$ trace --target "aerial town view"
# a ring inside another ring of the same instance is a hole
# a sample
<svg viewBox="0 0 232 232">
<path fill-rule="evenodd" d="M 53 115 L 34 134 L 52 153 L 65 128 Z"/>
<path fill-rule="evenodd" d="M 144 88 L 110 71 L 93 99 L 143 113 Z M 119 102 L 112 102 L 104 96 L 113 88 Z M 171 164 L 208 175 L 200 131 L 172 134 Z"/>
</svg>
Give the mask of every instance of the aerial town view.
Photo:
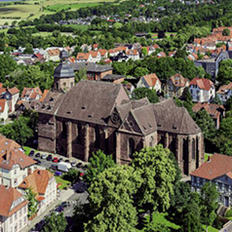
<svg viewBox="0 0 232 232">
<path fill-rule="evenodd" d="M 205 232 L 232 232 L 232 0 L 0 0 L 0 232 Z"/>
</svg>

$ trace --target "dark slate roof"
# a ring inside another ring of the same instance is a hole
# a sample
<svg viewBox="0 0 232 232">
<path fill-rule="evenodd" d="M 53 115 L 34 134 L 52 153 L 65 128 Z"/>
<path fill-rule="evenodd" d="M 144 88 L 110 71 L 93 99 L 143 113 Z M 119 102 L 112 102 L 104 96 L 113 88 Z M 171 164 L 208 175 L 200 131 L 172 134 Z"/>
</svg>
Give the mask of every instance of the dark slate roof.
<svg viewBox="0 0 232 232">
<path fill-rule="evenodd" d="M 116 108 L 122 120 L 126 119 L 125 118 L 128 114 L 130 110 L 135 109 L 142 106 L 150 104 L 149 103 L 149 102 L 147 98 L 142 98 L 144 99 L 137 100 L 133 100 L 123 101 L 121 105 L 117 106 Z"/>
<path fill-rule="evenodd" d="M 49 91 L 49 92 L 44 100 L 42 105 L 39 111 L 39 112 L 48 114 L 52 115 L 56 115 L 57 111 L 62 103 L 64 95 L 64 93 L 63 92 L 59 92 Z"/>
<path fill-rule="evenodd" d="M 62 50 L 60 53 L 60 58 L 63 59 L 61 58 L 66 58 L 66 60 L 69 56 L 67 51 L 66 50 Z"/>
<path fill-rule="evenodd" d="M 173 99 L 168 99 L 158 103 L 154 104 L 153 107 L 157 123 L 157 129 L 161 131 L 165 131 L 173 133 L 184 134 L 197 134 L 201 132 L 200 128 L 197 125 L 184 107 L 177 107 L 175 104 Z"/>
<path fill-rule="evenodd" d="M 87 72 L 104 72 L 110 70 L 112 70 L 112 67 L 108 65 L 99 65 L 94 63 L 86 62 L 79 62 L 77 63 L 71 63 L 70 65 L 74 70 L 75 71 L 79 71 L 81 69 L 86 69 Z"/>
<path fill-rule="evenodd" d="M 60 63 L 58 67 L 55 69 L 54 74 L 54 78 L 64 78 L 75 77 L 75 75 L 73 69 L 66 63 Z"/>
<path fill-rule="evenodd" d="M 122 75 L 112 74 L 108 74 L 101 79 L 104 81 L 112 81 L 117 80 L 122 78 L 126 78 Z"/>
<path fill-rule="evenodd" d="M 118 97 L 120 90 L 125 91 L 122 85 L 109 83 L 105 82 L 89 81 L 80 81 L 77 85 L 67 92 L 64 97 L 62 103 L 57 111 L 57 116 L 66 118 L 75 119 L 82 121 L 90 122 L 98 124 L 103 124 L 107 123 L 109 117 L 112 113 L 113 110 L 117 104 L 120 104 Z"/>
</svg>

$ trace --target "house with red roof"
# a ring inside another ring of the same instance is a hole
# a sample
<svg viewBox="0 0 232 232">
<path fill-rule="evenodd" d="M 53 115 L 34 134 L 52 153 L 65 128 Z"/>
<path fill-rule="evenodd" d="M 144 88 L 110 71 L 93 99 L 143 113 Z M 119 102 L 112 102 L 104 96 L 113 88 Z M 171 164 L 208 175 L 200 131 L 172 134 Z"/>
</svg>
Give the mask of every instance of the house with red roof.
<svg viewBox="0 0 232 232">
<path fill-rule="evenodd" d="M 20 92 L 18 88 L 17 87 L 13 87 L 13 88 L 6 89 L 6 91 L 3 95 L 2 93 L 2 98 L 6 100 L 8 105 L 9 111 L 9 113 L 11 113 L 15 112 L 15 108 L 16 104 L 19 99 L 19 96 Z"/>
<path fill-rule="evenodd" d="M 100 61 L 101 59 L 101 55 L 99 51 L 89 51 L 90 58 L 91 56 L 90 62 L 94 62 L 95 63 Z"/>
<path fill-rule="evenodd" d="M 137 50 L 133 49 L 129 50 L 126 52 L 126 54 L 128 57 L 128 59 L 137 60 L 139 60 L 140 56 L 139 57 L 139 52 Z"/>
<path fill-rule="evenodd" d="M 223 105 L 216 104 L 210 103 L 203 103 L 199 102 L 192 107 L 193 112 L 197 113 L 201 110 L 206 110 L 207 112 L 212 118 L 215 124 L 216 129 L 219 129 L 220 127 L 220 122 L 225 115 L 225 109 Z"/>
<path fill-rule="evenodd" d="M 217 94 L 219 98 L 223 103 L 224 104 L 225 104 L 227 100 L 231 97 L 232 93 L 232 82 L 228 83 L 230 84 L 220 86 L 219 91 L 218 89 Z"/>
<path fill-rule="evenodd" d="M 232 198 L 231 194 L 232 188 L 232 157 L 230 156 L 219 154 L 214 154 L 213 156 L 209 157 L 207 161 L 190 174 L 191 178 L 191 186 L 192 190 L 197 191 L 199 192 L 201 188 L 204 184 L 205 183 L 209 181 L 213 182 L 216 186 L 220 195 L 219 198 L 219 202 L 225 206 L 227 207 L 231 207 L 232 205 Z"/>
<path fill-rule="evenodd" d="M 155 73 L 151 73 L 153 74 L 150 74 L 142 76 L 137 84 L 137 88 L 145 87 L 151 89 L 155 89 L 156 91 L 156 92 L 160 93 L 161 91 L 161 83 L 159 79 Z"/>
<path fill-rule="evenodd" d="M 212 102 L 215 97 L 215 88 L 214 84 L 211 80 L 203 78 L 195 78 L 190 82 L 189 86 L 190 92 L 191 93 L 193 102 Z"/>
<path fill-rule="evenodd" d="M 80 53 L 80 51 L 77 55 L 76 60 L 76 62 L 90 62 L 92 60 L 92 56 L 88 53 Z"/>
<path fill-rule="evenodd" d="M 29 175 L 22 181 L 18 187 L 18 188 L 23 194 L 27 189 L 31 188 L 34 193 L 36 194 L 35 199 L 39 202 L 38 209 L 39 209 L 38 214 L 40 214 L 45 210 L 47 206 L 51 204 L 56 200 L 57 194 L 57 184 L 53 174 L 50 171 L 37 169 L 34 172 Z"/>
<path fill-rule="evenodd" d="M 26 227 L 28 223 L 27 215 L 28 211 L 28 202 L 24 196 L 17 190 L 16 189 L 9 186 L 0 185 L 0 231 L 5 232 L 13 232 L 26 231 Z"/>
</svg>

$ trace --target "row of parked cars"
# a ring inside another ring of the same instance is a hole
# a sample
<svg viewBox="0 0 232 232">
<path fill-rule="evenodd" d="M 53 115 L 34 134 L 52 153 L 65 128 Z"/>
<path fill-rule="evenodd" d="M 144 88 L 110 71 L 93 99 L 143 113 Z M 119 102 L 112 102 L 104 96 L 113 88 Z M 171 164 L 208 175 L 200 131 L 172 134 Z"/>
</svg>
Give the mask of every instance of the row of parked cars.
<svg viewBox="0 0 232 232">
<path fill-rule="evenodd" d="M 39 152 L 35 153 L 35 150 L 31 150 L 29 154 L 29 156 L 34 157 L 32 156 L 36 157 L 33 159 L 39 164 L 41 164 L 41 162 L 38 158 L 42 159 L 46 159 L 47 161 L 51 161 L 55 163 L 66 162 L 66 163 L 70 163 L 71 165 L 72 167 L 76 167 L 82 169 L 87 169 L 87 165 L 85 165 L 81 162 L 77 163 L 76 161 L 72 161 L 70 162 L 70 160 L 62 158 L 54 157 L 50 154 L 44 154 L 46 153 L 40 154 Z M 54 166 L 50 166 L 54 169 L 55 166 L 56 168 L 56 165 L 52 165 Z"/>
</svg>

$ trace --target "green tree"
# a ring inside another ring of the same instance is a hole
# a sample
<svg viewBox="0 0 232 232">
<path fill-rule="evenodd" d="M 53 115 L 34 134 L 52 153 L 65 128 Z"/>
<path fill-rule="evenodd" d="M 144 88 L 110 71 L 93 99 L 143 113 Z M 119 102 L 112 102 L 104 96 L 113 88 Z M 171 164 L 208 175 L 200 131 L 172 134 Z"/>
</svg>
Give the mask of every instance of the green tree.
<svg viewBox="0 0 232 232">
<path fill-rule="evenodd" d="M 26 54 L 33 54 L 34 52 L 33 53 L 33 48 L 32 44 L 29 44 L 29 43 L 25 45 L 25 49 L 23 53 Z"/>
<path fill-rule="evenodd" d="M 25 196 L 29 203 L 28 204 L 28 218 L 30 218 L 34 216 L 38 211 L 38 201 L 34 198 L 36 197 L 36 193 L 33 192 L 32 188 L 28 188 L 25 192 L 26 192 Z"/>
<path fill-rule="evenodd" d="M 232 156 L 232 140 L 229 140 L 227 141 L 221 145 L 220 150 L 221 153 L 227 155 Z"/>
<path fill-rule="evenodd" d="M 203 133 L 205 139 L 209 140 L 213 138 L 215 136 L 216 132 L 215 124 L 213 120 L 204 108 L 197 113 L 197 115 L 196 122 L 201 129 Z"/>
<path fill-rule="evenodd" d="M 6 75 L 10 74 L 10 73 L 16 69 L 17 65 L 17 63 L 8 55 L 0 55 L 0 82 L 3 82 L 4 83 L 6 79 Z"/>
<path fill-rule="evenodd" d="M 174 162 L 173 155 L 169 149 L 165 149 L 162 145 L 158 145 L 154 147 L 149 147 L 143 148 L 140 152 L 136 152 L 133 156 L 132 165 L 140 174 L 142 178 L 142 184 L 137 193 L 136 198 L 136 204 L 140 209 L 140 207 L 145 210 L 149 210 L 150 214 L 150 219 L 152 219 L 153 212 L 158 210 L 160 212 L 167 210 L 170 206 L 170 197 L 175 192 L 173 191 L 175 179 L 177 174 L 176 171 L 176 167 Z"/>
<path fill-rule="evenodd" d="M 213 103 L 216 104 L 222 105 L 223 104 L 218 95 L 219 94 L 215 94 L 215 98 L 213 99 Z"/>
<path fill-rule="evenodd" d="M 183 92 L 182 96 L 183 100 L 192 104 L 192 96 L 190 92 L 188 87 L 186 87 Z"/>
<path fill-rule="evenodd" d="M 159 99 L 157 95 L 155 90 L 154 89 L 150 89 L 145 87 L 140 87 L 142 88 L 136 88 L 132 93 L 132 99 L 137 100 L 147 97 L 148 99 L 151 103 L 155 103 L 159 102 Z"/>
<path fill-rule="evenodd" d="M 0 133 L 4 135 L 8 138 L 13 140 L 22 145 L 24 145 L 28 139 L 33 137 L 33 131 L 28 125 L 30 118 L 25 118 L 27 117 L 20 116 L 19 118 L 14 120 L 13 123 L 8 124 L 0 127 Z"/>
<path fill-rule="evenodd" d="M 77 73 L 75 79 L 76 83 L 82 80 L 87 80 L 87 72 L 85 68 L 81 68 Z"/>
<path fill-rule="evenodd" d="M 144 46 L 141 50 L 141 53 L 143 57 L 146 57 L 148 54 L 147 48 L 145 47 Z"/>
<path fill-rule="evenodd" d="M 77 170 L 72 168 L 66 173 L 65 173 L 63 177 L 64 179 L 69 181 L 73 184 L 78 181 L 80 176 L 80 172 Z"/>
<path fill-rule="evenodd" d="M 138 78 L 139 77 L 141 77 L 149 73 L 148 69 L 146 68 L 141 67 L 137 67 L 134 72 L 134 76 Z"/>
<path fill-rule="evenodd" d="M 224 28 L 226 29 L 223 29 L 222 34 L 224 36 L 230 36 L 230 30 L 228 28 Z"/>
<path fill-rule="evenodd" d="M 208 226 L 211 226 L 216 218 L 217 216 L 216 211 L 218 207 L 218 200 L 219 194 L 216 187 L 214 183 L 210 182 L 207 182 L 202 186 L 200 195 L 201 195 L 200 207 L 201 211 L 201 222 L 206 225 L 206 231 L 208 231 Z"/>
<path fill-rule="evenodd" d="M 181 215 L 181 220 L 180 231 L 183 232 L 201 232 L 202 230 L 202 226 L 200 220 L 200 215 L 201 217 L 199 205 L 192 199 L 190 199 L 190 200 L 183 209 Z"/>
<path fill-rule="evenodd" d="M 137 224 L 137 213 L 136 209 L 133 204 L 133 195 L 137 190 L 140 184 L 141 180 L 140 176 L 136 173 L 132 167 L 124 165 L 116 165 L 115 167 L 107 169 L 96 177 L 91 184 L 90 188 L 88 189 L 89 193 L 89 197 L 88 198 L 92 215 L 91 219 L 85 225 L 85 232 L 92 232 L 99 231 L 103 232 L 114 231 L 116 232 L 135 231 L 135 227 Z"/>
<path fill-rule="evenodd" d="M 66 227 L 68 224 L 63 214 L 63 213 L 58 214 L 58 215 L 53 212 L 50 216 L 45 217 L 45 224 L 42 230 L 44 232 L 65 232 L 66 228 Z"/>
<path fill-rule="evenodd" d="M 112 155 L 106 155 L 100 150 L 99 150 L 95 153 L 93 153 L 93 155 L 90 159 L 87 171 L 84 177 L 84 179 L 87 183 L 91 183 L 98 175 L 107 169 L 115 166 L 115 163 L 112 157 Z"/>
</svg>

